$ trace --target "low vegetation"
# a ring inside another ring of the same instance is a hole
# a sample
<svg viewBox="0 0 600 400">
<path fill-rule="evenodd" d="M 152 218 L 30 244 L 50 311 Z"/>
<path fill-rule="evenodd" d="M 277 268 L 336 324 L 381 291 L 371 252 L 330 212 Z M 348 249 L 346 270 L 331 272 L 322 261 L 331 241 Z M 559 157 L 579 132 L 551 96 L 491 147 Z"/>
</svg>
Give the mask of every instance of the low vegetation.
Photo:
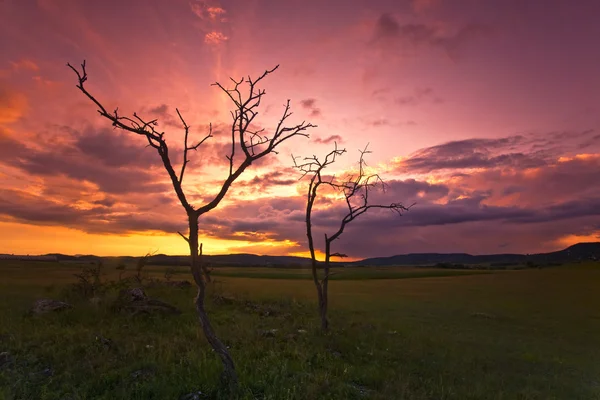
<svg viewBox="0 0 600 400">
<path fill-rule="evenodd" d="M 317 308 L 309 270 L 262 268 L 215 268 L 207 299 L 215 327 L 237 362 L 242 399 L 600 399 L 600 295 L 600 264 L 586 263 L 549 268 L 491 272 L 393 268 L 346 268 L 331 278 L 338 279 L 329 296 L 333 307 L 331 330 L 324 335 L 314 314 Z M 0 399 L 224 399 L 219 382 L 221 367 L 196 322 L 191 298 L 195 287 L 168 283 L 183 280 L 185 268 L 145 266 L 142 284 L 147 295 L 175 306 L 182 314 L 135 314 L 118 311 L 112 306 L 123 288 L 137 285 L 135 266 L 103 265 L 100 272 L 89 270 L 90 265 L 1 261 L 0 270 Z M 74 307 L 58 312 L 34 316 L 27 312 L 39 297 L 67 301 Z M 90 301 L 88 289 L 73 292 L 83 281 L 74 274 L 83 275 L 101 301 Z"/>
</svg>

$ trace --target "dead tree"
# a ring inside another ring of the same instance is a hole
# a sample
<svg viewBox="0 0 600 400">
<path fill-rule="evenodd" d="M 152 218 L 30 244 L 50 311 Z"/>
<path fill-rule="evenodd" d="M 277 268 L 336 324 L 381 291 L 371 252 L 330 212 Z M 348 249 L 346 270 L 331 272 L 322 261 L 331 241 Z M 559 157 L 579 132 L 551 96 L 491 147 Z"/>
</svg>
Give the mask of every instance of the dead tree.
<svg viewBox="0 0 600 400">
<path fill-rule="evenodd" d="M 199 218 L 219 205 L 236 179 L 255 161 L 272 153 L 276 153 L 276 148 L 283 142 L 296 136 L 308 137 L 307 130 L 316 126 L 305 122 L 292 126 L 286 126 L 286 122 L 292 114 L 289 100 L 285 103 L 282 116 L 271 134 L 267 134 L 264 129 L 255 129 L 254 125 L 265 90 L 256 87 L 262 80 L 276 70 L 277 66 L 254 79 L 249 76 L 238 80 L 231 78 L 233 86 L 230 90 L 219 83 L 213 84 L 222 90 L 234 104 L 234 109 L 231 113 L 232 121 L 230 136 L 231 145 L 229 153 L 226 157 L 228 173 L 218 192 L 211 200 L 197 208 L 189 202 L 182 186 L 190 151 L 196 151 L 209 139 L 213 136 L 211 124 L 207 134 L 199 141 L 190 143 L 190 128 L 177 108 L 176 111 L 184 131 L 183 161 L 177 173 L 171 159 L 164 131 L 159 131 L 157 119 L 149 120 L 134 112 L 132 116 L 120 115 L 118 108 L 110 112 L 85 87 L 88 78 L 85 60 L 79 69 L 67 64 L 76 74 L 78 81 L 76 87 L 95 104 L 100 115 L 112 122 L 113 127 L 144 137 L 150 146 L 156 150 L 169 177 L 178 199 L 187 214 L 189 232 L 187 236 L 179 232 L 189 245 L 191 261 L 191 272 L 197 288 L 197 294 L 194 301 L 200 324 L 207 340 L 214 350 L 219 355 L 223 365 L 223 378 L 229 389 L 236 389 L 238 381 L 233 360 L 227 348 L 216 335 L 205 309 L 205 303 L 207 284 L 210 280 L 209 272 L 202 261 L 202 245 L 199 241 Z"/>
<path fill-rule="evenodd" d="M 332 242 L 339 238 L 348 224 L 370 209 L 388 209 L 400 215 L 409 209 L 400 203 L 383 204 L 369 204 L 369 192 L 379 188 L 385 191 L 385 184 L 378 174 L 368 174 L 365 169 L 366 165 L 364 156 L 371 152 L 367 150 L 368 144 L 364 150 L 360 150 L 359 169 L 357 175 L 349 175 L 342 182 L 337 182 L 333 176 L 328 178 L 323 175 L 323 170 L 335 162 L 337 156 L 341 156 L 347 150 L 338 148 L 335 142 L 335 148 L 325 156 L 323 161 L 319 160 L 316 156 L 306 157 L 299 162 L 297 158 L 293 158 L 295 167 L 302 172 L 301 180 L 307 175 L 311 177 L 308 188 L 305 220 L 306 224 L 306 231 L 311 258 L 312 276 L 317 292 L 318 304 L 322 330 L 327 330 L 329 324 L 327 316 L 328 308 L 328 291 L 329 279 L 332 275 L 331 270 L 331 257 L 347 257 L 347 254 L 331 253 Z M 324 234 L 325 255 L 322 277 L 319 276 L 313 236 L 313 229 L 312 212 L 314 204 L 318 196 L 318 189 L 322 184 L 341 191 L 345 200 L 347 212 L 343 218 L 337 231 L 330 235 Z"/>
</svg>

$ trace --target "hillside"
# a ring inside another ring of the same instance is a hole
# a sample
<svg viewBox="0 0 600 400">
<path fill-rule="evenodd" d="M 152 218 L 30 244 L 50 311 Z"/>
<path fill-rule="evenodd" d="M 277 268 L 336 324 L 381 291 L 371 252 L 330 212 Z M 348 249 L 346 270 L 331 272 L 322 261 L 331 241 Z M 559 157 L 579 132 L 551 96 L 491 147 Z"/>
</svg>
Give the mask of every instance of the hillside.
<svg viewBox="0 0 600 400">
<path fill-rule="evenodd" d="M 533 262 L 534 263 L 561 263 L 588 260 L 596 260 L 600 259 L 600 242 L 590 242 L 588 243 L 579 243 L 562 250 L 548 253 L 528 254 L 502 254 L 480 255 L 472 255 L 464 253 L 449 253 L 445 254 L 435 253 L 417 253 L 364 259 L 353 263 L 358 265 L 377 266 L 408 265 L 433 265 L 441 263 L 460 264 L 509 264 Z"/>
<path fill-rule="evenodd" d="M 353 262 L 335 264 L 374 266 L 411 266 L 444 264 L 463 264 L 467 265 L 482 264 L 500 265 L 505 264 L 524 264 L 528 262 L 540 264 L 573 262 L 587 260 L 600 260 L 600 242 L 577 243 L 557 252 L 530 254 L 505 254 L 473 255 L 465 253 L 418 253 L 404 254 L 387 257 L 381 257 L 369 258 Z M 287 256 L 274 256 L 247 254 L 231 254 L 229 255 L 204 255 L 205 260 L 214 265 L 243 266 L 272 266 L 305 267 L 310 265 L 310 258 Z M 100 257 L 92 255 L 82 255 L 74 256 L 59 254 L 47 254 L 47 256 L 54 256 L 60 261 L 95 262 L 102 259 L 118 262 L 130 263 L 136 261 L 137 257 L 126 256 L 122 257 Z M 148 265 L 188 265 L 188 256 L 173 256 L 161 254 L 149 256 Z"/>
</svg>

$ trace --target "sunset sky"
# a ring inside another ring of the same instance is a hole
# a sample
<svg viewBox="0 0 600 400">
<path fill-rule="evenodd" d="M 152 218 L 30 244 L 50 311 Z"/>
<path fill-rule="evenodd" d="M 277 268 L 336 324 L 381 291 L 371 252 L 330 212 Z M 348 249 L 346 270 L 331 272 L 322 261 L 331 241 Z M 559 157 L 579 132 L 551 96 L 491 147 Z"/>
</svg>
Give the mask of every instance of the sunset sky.
<svg viewBox="0 0 600 400">
<path fill-rule="evenodd" d="M 181 151 L 183 132 L 174 110 L 177 106 L 199 139 L 212 122 L 216 136 L 193 154 L 184 186 L 198 207 L 211 198 L 223 178 L 231 104 L 212 82 L 230 83 L 229 77 L 256 76 L 278 64 L 280 68 L 264 81 L 265 96 L 258 119 L 267 132 L 273 129 L 287 99 L 292 99 L 292 124 L 305 120 L 317 124 L 308 138 L 297 137 L 282 145 L 278 153 L 252 166 L 235 184 L 219 207 L 199 219 L 205 254 L 237 253 L 306 255 L 304 219 L 306 183 L 294 169 L 291 156 L 325 156 L 336 142 L 348 150 L 329 171 L 340 176 L 356 167 L 360 149 L 370 142 L 367 163 L 385 179 L 389 187 L 375 201 L 417 204 L 401 217 L 389 212 L 372 212 L 351 223 L 333 250 L 357 258 L 417 252 L 524 253 L 557 250 L 580 241 L 600 241 L 600 2 L 593 0 L 348 0 L 342 1 L 284 0 L 108 0 L 1 0 L 0 11 L 0 253 L 35 254 L 58 252 L 69 254 L 142 255 L 148 252 L 186 254 L 186 244 L 175 232 L 186 229 L 186 220 L 157 154 L 142 137 L 114 130 L 75 86 L 77 77 L 65 66 L 87 60 L 88 89 L 109 109 L 158 119 L 173 153 Z M 336 231 L 344 204 L 324 196 L 314 216 L 319 247 L 323 232 Z"/>
</svg>

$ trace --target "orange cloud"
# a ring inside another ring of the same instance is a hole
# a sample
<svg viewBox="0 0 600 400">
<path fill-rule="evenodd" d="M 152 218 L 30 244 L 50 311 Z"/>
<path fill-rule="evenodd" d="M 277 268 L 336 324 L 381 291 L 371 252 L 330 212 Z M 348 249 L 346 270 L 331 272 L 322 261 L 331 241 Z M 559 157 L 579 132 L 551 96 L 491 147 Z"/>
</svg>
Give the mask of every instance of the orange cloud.
<svg viewBox="0 0 600 400">
<path fill-rule="evenodd" d="M 228 37 L 226 36 L 221 32 L 215 31 L 214 31 L 207 33 L 205 36 L 205 43 L 212 45 L 219 45 L 219 44 L 228 40 Z"/>
<path fill-rule="evenodd" d="M 27 70 L 36 72 L 40 70 L 39 66 L 34 62 L 32 60 L 26 59 L 22 59 L 22 60 L 15 62 L 11 62 L 11 63 L 13 70 L 17 71 L 22 70 Z"/>
<path fill-rule="evenodd" d="M 600 241 L 600 230 L 591 234 L 585 235 L 581 235 L 571 234 L 563 236 L 556 240 L 554 244 L 561 247 L 566 247 L 571 246 L 578 243 L 585 242 L 595 242 Z"/>
<path fill-rule="evenodd" d="M 210 18 L 214 20 L 224 15 L 227 11 L 220 7 L 208 7 L 207 10 L 208 13 Z M 221 21 L 224 22 L 224 21 L 221 17 Z"/>
<path fill-rule="evenodd" d="M 32 78 L 37 84 L 38 84 L 44 87 L 51 88 L 55 88 L 61 86 L 62 83 L 57 81 L 50 80 L 42 77 L 42 76 L 37 75 Z"/>
<path fill-rule="evenodd" d="M 11 123 L 20 119 L 23 115 L 28 107 L 28 102 L 27 98 L 24 94 L 12 91 L 6 88 L 0 88 L 0 123 Z"/>
<path fill-rule="evenodd" d="M 200 1 L 198 2 L 190 2 L 190 7 L 193 13 L 198 17 L 203 20 L 209 20 L 217 22 L 226 22 L 226 18 L 223 16 L 226 14 L 226 10 L 218 5 L 214 5 L 210 6 L 204 1 Z"/>
</svg>

